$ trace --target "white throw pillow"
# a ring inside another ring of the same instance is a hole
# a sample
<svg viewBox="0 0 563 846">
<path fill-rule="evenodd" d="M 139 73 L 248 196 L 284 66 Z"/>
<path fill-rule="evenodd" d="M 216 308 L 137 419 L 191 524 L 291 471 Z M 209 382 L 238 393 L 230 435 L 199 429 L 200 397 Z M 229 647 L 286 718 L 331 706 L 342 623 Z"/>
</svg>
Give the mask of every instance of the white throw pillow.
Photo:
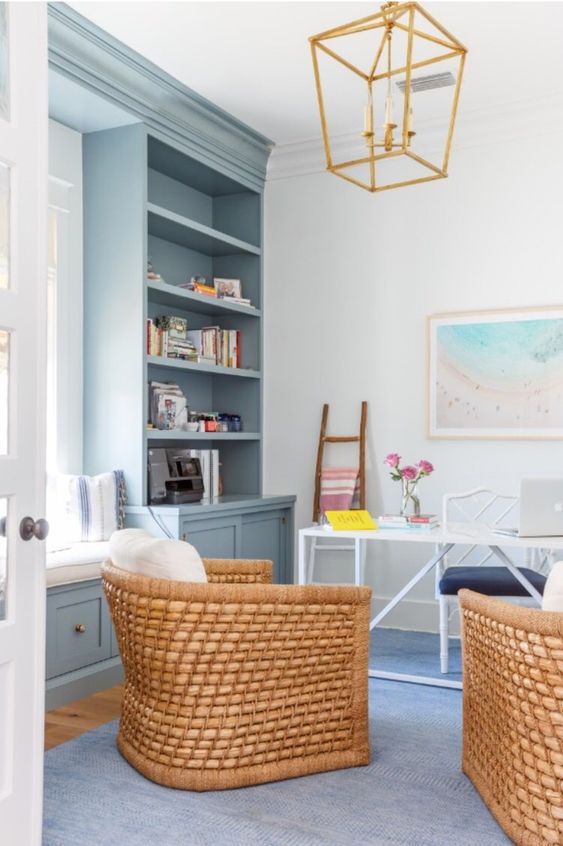
<svg viewBox="0 0 563 846">
<path fill-rule="evenodd" d="M 49 479 L 47 496 L 48 520 L 51 526 L 47 547 L 51 551 L 64 548 L 75 543 L 108 541 L 112 533 L 124 527 L 125 487 L 123 470 L 116 470 L 95 476 L 57 475 Z"/>
<path fill-rule="evenodd" d="M 197 551 L 192 545 L 180 540 L 162 539 L 153 538 L 149 533 L 140 529 L 123 529 L 112 534 L 109 543 L 110 558 L 115 567 L 152 578 L 194 582 L 207 582 L 207 578 L 202 560 Z"/>
<path fill-rule="evenodd" d="M 548 611 L 554 611 L 563 612 L 563 561 L 557 561 L 553 566 L 545 584 L 542 602 L 542 609 Z"/>
</svg>

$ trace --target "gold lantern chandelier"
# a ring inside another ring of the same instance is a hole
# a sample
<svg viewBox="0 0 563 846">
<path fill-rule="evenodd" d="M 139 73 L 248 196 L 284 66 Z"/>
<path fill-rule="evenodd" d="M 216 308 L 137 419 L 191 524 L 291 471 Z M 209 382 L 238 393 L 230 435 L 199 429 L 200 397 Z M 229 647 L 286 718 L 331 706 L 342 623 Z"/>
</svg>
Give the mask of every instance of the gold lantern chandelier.
<svg viewBox="0 0 563 846">
<path fill-rule="evenodd" d="M 417 2 L 387 2 L 377 13 L 309 37 L 311 47 L 322 134 L 328 171 L 371 192 L 431 181 L 446 177 L 467 49 Z M 430 122 L 431 138 L 425 142 L 414 130 L 413 93 L 441 89 L 433 103 L 438 109 L 437 120 Z M 334 124 L 349 119 L 358 126 L 351 136 L 346 134 L 346 152 L 339 155 L 342 135 L 330 130 L 332 120 L 328 103 L 328 88 L 338 97 Z M 441 73 L 419 76 L 419 70 L 438 64 Z"/>
</svg>

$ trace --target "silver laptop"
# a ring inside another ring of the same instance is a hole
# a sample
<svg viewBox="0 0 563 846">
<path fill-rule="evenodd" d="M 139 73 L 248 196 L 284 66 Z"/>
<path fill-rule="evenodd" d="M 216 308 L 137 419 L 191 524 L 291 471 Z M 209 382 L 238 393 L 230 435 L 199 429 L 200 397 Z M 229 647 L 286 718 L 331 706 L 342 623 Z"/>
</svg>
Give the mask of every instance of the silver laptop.
<svg viewBox="0 0 563 846">
<path fill-rule="evenodd" d="M 538 537 L 563 536 L 563 478 L 530 478 L 521 480 L 520 499 L 520 528 L 509 529 L 495 528 L 495 533 L 507 536 L 524 537 Z"/>
</svg>

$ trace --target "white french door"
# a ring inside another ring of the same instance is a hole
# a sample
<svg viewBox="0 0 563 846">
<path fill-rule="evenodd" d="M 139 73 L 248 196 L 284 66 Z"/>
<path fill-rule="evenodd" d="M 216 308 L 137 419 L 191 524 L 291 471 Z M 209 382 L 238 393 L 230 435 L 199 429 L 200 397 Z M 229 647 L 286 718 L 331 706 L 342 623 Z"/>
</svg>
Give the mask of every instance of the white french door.
<svg viewBox="0 0 563 846">
<path fill-rule="evenodd" d="M 10 846 L 39 846 L 41 838 L 44 690 L 45 603 L 43 521 L 45 486 L 45 364 L 47 192 L 47 3 L 0 3 L 0 842 Z"/>
</svg>

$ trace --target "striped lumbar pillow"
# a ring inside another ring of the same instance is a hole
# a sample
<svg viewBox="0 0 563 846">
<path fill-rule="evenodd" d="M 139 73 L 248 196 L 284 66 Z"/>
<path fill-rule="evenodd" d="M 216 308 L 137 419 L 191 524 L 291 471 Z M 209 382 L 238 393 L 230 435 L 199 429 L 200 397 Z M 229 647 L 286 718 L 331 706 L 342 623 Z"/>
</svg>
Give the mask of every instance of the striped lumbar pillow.
<svg viewBox="0 0 563 846">
<path fill-rule="evenodd" d="M 125 488 L 124 475 L 122 469 L 94 476 L 58 476 L 56 485 L 57 519 L 59 532 L 67 543 L 107 541 L 114 531 L 124 527 Z"/>
</svg>

